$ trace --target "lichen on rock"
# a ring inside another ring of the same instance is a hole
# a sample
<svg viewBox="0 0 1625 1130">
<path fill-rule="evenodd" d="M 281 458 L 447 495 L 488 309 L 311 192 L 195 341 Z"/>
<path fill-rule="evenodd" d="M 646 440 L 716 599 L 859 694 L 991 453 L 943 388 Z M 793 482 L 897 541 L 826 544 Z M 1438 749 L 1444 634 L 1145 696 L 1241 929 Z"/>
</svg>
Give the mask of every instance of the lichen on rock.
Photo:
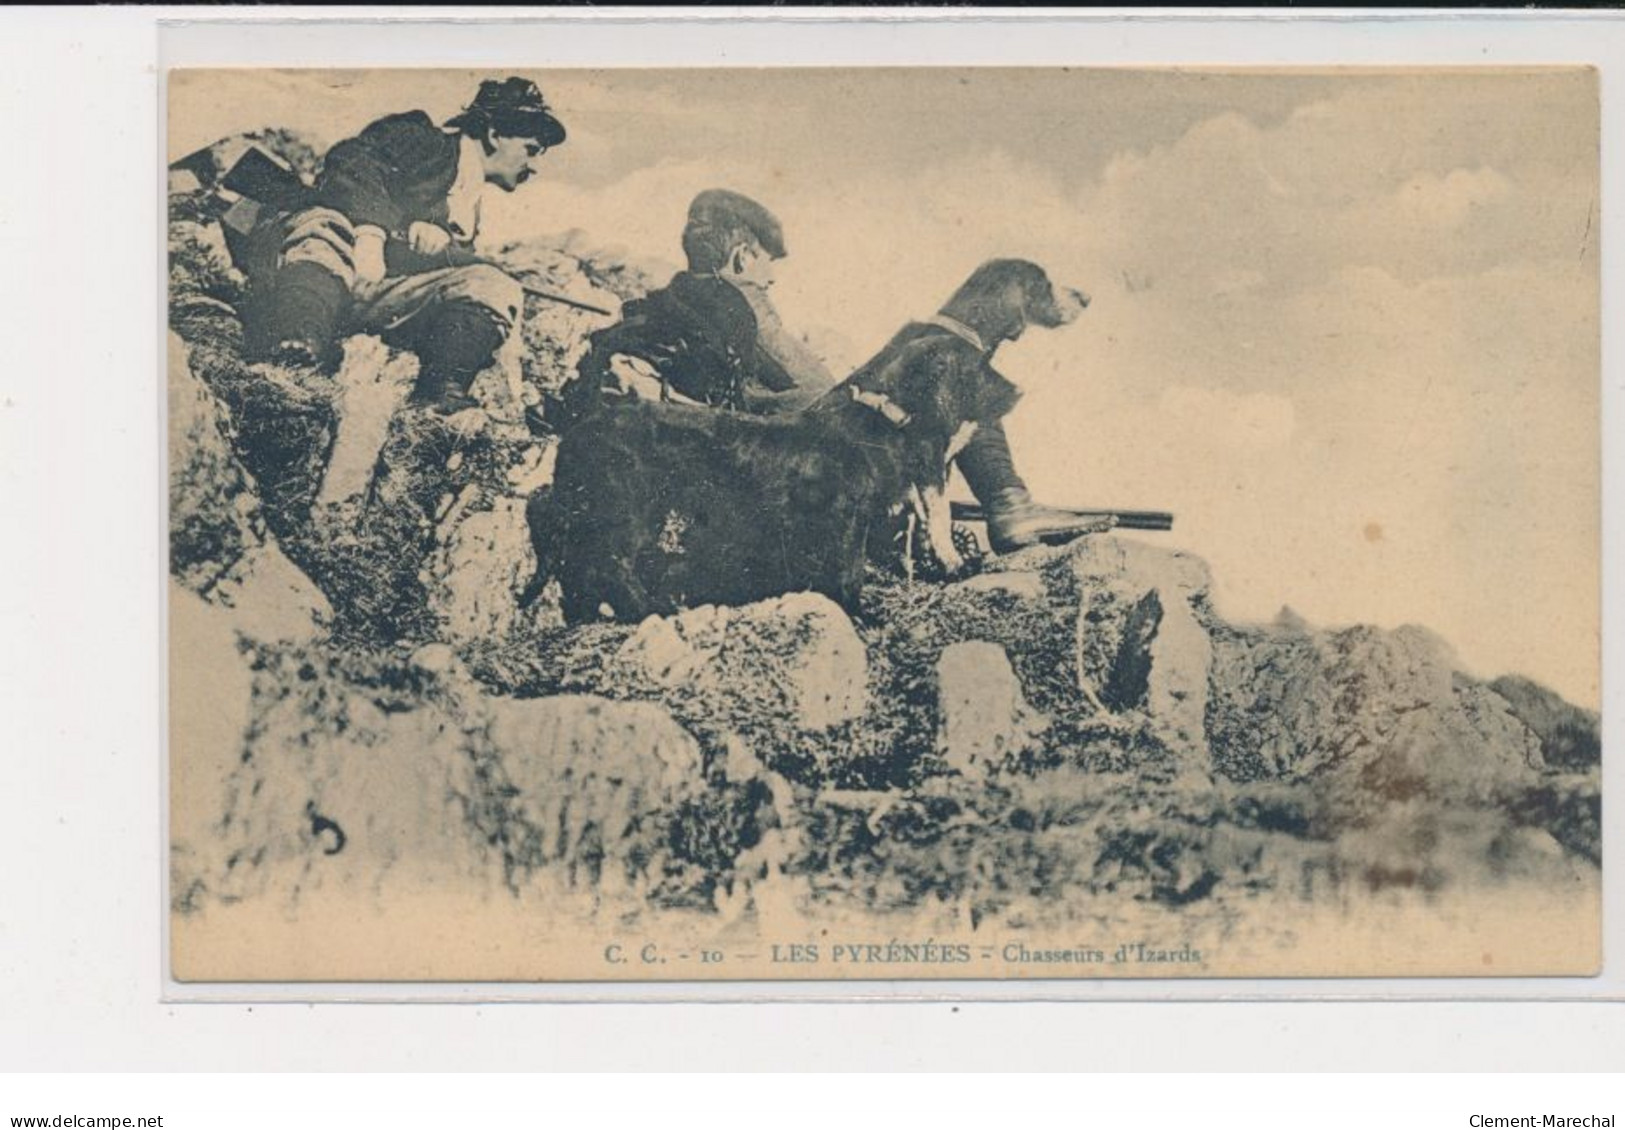
<svg viewBox="0 0 1625 1130">
<path fill-rule="evenodd" d="M 774 717 L 788 721 L 799 730 L 822 731 L 861 716 L 866 698 L 867 667 L 863 645 L 845 614 L 829 599 L 813 593 L 799 593 L 736 609 L 705 605 L 670 617 L 648 617 L 622 646 L 612 662 L 608 677 L 629 686 L 648 685 L 663 696 L 693 704 L 691 708 L 724 724 L 729 718 Z"/>
<path fill-rule="evenodd" d="M 964 775 L 996 766 L 1021 749 L 1041 726 L 1022 695 L 1020 684 L 1002 646 L 984 641 L 964 641 L 946 646 L 937 661 L 940 756 L 947 769 Z"/>
</svg>

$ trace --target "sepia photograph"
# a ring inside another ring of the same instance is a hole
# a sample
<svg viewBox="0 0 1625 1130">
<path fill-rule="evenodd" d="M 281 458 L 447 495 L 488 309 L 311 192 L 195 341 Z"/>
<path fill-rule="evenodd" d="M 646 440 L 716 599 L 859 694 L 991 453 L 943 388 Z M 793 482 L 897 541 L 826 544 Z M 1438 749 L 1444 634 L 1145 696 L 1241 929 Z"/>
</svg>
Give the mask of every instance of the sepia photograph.
<svg viewBox="0 0 1625 1130">
<path fill-rule="evenodd" d="M 1602 960 L 1600 119 L 1598 71 L 1580 67 L 890 67 L 613 69 L 171 69 L 162 75 L 167 196 L 167 898 L 169 975 L 178 982 L 740 982 L 1596 976 Z"/>
</svg>

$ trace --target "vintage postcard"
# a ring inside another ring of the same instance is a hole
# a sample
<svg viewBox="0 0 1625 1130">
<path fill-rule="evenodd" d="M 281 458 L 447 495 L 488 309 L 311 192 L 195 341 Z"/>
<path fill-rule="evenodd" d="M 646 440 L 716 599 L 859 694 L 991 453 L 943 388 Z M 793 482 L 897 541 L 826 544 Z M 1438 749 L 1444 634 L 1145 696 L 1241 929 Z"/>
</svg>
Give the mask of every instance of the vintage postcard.
<svg viewBox="0 0 1625 1130">
<path fill-rule="evenodd" d="M 1599 651 L 1599 86 L 1591 68 L 1413 69 L 762 68 L 639 70 L 174 70 L 168 73 L 168 776 L 170 963 L 179 982 L 977 980 L 1595 975 L 1601 967 Z"/>
</svg>

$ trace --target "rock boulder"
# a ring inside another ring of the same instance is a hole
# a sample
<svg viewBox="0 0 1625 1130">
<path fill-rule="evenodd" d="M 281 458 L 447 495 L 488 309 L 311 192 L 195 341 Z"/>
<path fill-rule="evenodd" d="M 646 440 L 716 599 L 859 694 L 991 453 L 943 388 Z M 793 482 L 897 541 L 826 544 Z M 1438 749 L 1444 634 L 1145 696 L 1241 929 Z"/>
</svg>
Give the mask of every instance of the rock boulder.
<svg viewBox="0 0 1625 1130">
<path fill-rule="evenodd" d="M 1514 716 L 1507 702 L 1489 688 L 1459 673 L 1449 647 L 1423 628 L 1407 627 L 1392 631 L 1359 627 L 1335 631 L 1269 628 L 1225 630 L 1216 640 L 1209 741 L 1217 768 L 1232 780 L 1333 778 L 1357 786 L 1375 800 L 1400 800 L 1419 794 L 1489 795 L 1509 780 L 1527 777 L 1543 768 L 1539 738 Z"/>
<path fill-rule="evenodd" d="M 725 725 L 731 720 L 780 720 L 804 731 L 822 731 L 862 716 L 866 701 L 867 667 L 863 644 L 846 615 L 831 600 L 817 594 L 799 593 L 735 609 L 707 605 L 669 617 L 648 617 L 619 649 L 606 675 L 611 682 L 630 689 L 645 688 L 679 705 L 684 714 L 700 713 Z"/>
<path fill-rule="evenodd" d="M 311 638 L 332 620 L 332 608 L 322 592 L 288 559 L 267 527 L 254 480 L 237 459 L 231 444 L 232 423 L 229 414 L 204 384 L 193 375 L 186 346 L 176 334 L 169 337 L 170 572 L 181 587 L 216 605 L 236 610 L 236 626 L 259 640 L 301 640 Z"/>
<path fill-rule="evenodd" d="M 1037 722 L 1024 699 L 1019 681 L 1002 646 L 982 641 L 964 641 L 946 647 L 937 661 L 940 755 L 947 767 L 962 773 L 987 770 L 1028 746 Z"/>
<path fill-rule="evenodd" d="M 596 898 L 646 890 L 684 860 L 674 847 L 686 837 L 716 840 L 704 827 L 732 802 L 714 795 L 697 742 L 659 706 L 575 694 L 526 700 L 491 698 L 474 687 L 451 655 L 424 650 L 410 663 L 327 648 L 254 645 L 227 632 L 189 632 L 191 655 L 207 656 L 223 695 L 206 706 L 218 726 L 189 716 L 174 755 L 178 798 L 172 832 L 175 906 L 182 911 L 269 894 L 290 905 L 318 889 L 378 898 L 390 890 L 421 891 L 448 885 L 496 894 L 536 888 L 581 890 Z M 184 706 L 195 714 L 204 705 L 190 700 Z"/>
</svg>

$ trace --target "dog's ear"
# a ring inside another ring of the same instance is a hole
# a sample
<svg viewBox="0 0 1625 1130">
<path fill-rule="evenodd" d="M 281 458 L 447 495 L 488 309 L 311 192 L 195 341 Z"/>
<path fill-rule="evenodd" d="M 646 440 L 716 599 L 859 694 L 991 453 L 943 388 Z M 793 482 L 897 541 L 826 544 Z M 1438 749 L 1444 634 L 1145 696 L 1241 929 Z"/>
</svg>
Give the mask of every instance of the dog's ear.
<svg viewBox="0 0 1625 1130">
<path fill-rule="evenodd" d="M 934 356 L 930 363 L 913 369 L 905 381 L 904 399 L 918 418 L 930 419 L 932 427 L 949 436 L 964 423 L 972 421 L 988 422 L 1001 418 L 1012 410 L 1022 395 L 1019 388 L 994 369 L 986 360 L 963 351 Z"/>
<path fill-rule="evenodd" d="M 1035 264 L 1018 260 L 1012 267 L 1011 274 L 1012 298 L 1018 305 L 1024 325 L 1052 326 L 1059 324 L 1059 313 L 1053 285 L 1046 272 Z"/>
<path fill-rule="evenodd" d="M 1032 280 L 1024 277 L 1034 266 L 1019 260 L 996 259 L 984 263 L 975 270 L 942 308 L 942 313 L 957 320 L 975 331 L 989 349 L 1004 341 L 1018 338 L 1027 321 L 1028 291 Z"/>
<path fill-rule="evenodd" d="M 961 407 L 957 391 L 964 382 L 960 371 L 963 367 L 953 354 L 921 346 L 904 356 L 907 360 L 893 368 L 890 397 L 914 423 L 931 429 L 952 431 L 951 421 L 956 418 Z"/>
</svg>

